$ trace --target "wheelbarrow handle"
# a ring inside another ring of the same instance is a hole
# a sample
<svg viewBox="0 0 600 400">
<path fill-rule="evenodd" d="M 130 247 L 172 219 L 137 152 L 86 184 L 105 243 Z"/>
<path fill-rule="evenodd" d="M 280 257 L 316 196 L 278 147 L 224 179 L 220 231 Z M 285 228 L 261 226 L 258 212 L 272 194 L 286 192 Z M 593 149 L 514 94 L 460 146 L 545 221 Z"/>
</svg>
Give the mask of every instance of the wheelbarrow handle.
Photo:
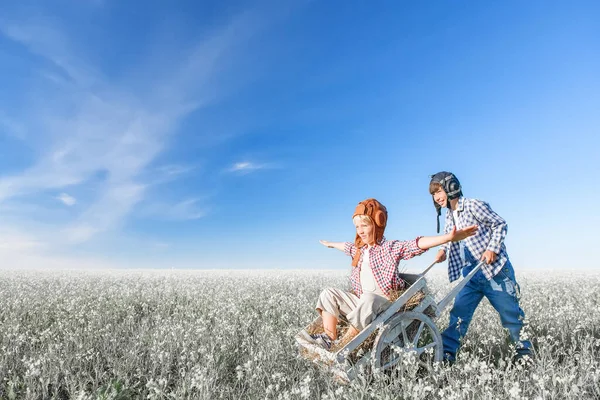
<svg viewBox="0 0 600 400">
<path fill-rule="evenodd" d="M 485 261 L 480 261 L 451 291 L 438 303 L 436 312 L 436 316 L 439 316 L 443 310 L 457 295 L 462 289 L 481 268 L 485 263 Z"/>
<path fill-rule="evenodd" d="M 437 264 L 437 261 L 434 261 L 431 265 L 426 268 L 420 275 L 421 277 L 423 276 L 432 268 Z"/>
</svg>

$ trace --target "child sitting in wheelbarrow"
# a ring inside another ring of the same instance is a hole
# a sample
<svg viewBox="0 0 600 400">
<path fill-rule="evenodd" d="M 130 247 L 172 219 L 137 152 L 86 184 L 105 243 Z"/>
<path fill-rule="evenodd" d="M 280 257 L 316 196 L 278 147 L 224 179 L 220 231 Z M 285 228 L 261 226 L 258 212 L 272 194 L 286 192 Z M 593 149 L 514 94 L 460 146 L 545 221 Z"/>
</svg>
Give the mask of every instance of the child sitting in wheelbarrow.
<svg viewBox="0 0 600 400">
<path fill-rule="evenodd" d="M 459 241 L 475 234 L 477 230 L 476 225 L 458 229 L 454 229 L 443 235 L 427 237 L 423 236 L 408 241 L 386 240 L 383 235 L 386 227 L 388 215 L 386 208 L 376 199 L 368 199 L 359 203 L 355 210 L 352 218 L 356 229 L 356 237 L 354 242 L 332 242 L 321 240 L 320 243 L 328 247 L 340 250 L 352 257 L 352 267 L 351 278 L 352 292 L 331 288 L 324 289 L 319 297 L 316 307 L 323 321 L 324 333 L 311 335 L 304 333 L 306 339 L 331 351 L 335 342 L 340 347 L 346 344 L 371 322 L 376 316 L 387 309 L 391 304 L 389 297 L 391 292 L 404 289 L 405 283 L 400 277 L 397 269 L 399 262 L 422 254 L 428 249 L 449 242 Z M 337 323 L 341 316 L 345 317 L 350 327 L 338 342 Z"/>
</svg>

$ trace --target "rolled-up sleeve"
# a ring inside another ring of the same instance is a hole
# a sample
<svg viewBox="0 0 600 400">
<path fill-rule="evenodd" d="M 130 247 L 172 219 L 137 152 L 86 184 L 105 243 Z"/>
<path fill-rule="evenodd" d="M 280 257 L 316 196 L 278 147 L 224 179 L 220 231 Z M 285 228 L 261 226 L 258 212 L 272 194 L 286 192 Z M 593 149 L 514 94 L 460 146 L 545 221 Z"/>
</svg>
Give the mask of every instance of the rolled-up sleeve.
<svg viewBox="0 0 600 400">
<path fill-rule="evenodd" d="M 492 210 L 488 203 L 474 199 L 472 203 L 471 211 L 476 219 L 491 229 L 491 237 L 486 249 L 491 251 L 497 254 L 500 253 L 502 244 L 503 243 L 507 233 L 507 224 L 505 220 Z"/>
<path fill-rule="evenodd" d="M 352 257 L 354 257 L 356 253 L 356 247 L 354 243 L 350 242 L 345 242 L 344 245 L 344 253 L 349 256 Z"/>
<path fill-rule="evenodd" d="M 396 262 L 398 262 L 401 260 L 406 260 L 424 253 L 427 249 L 422 249 L 418 247 L 418 242 L 421 237 L 418 237 L 412 240 L 406 241 L 393 240 L 385 243 L 389 243 L 389 249 Z"/>
</svg>

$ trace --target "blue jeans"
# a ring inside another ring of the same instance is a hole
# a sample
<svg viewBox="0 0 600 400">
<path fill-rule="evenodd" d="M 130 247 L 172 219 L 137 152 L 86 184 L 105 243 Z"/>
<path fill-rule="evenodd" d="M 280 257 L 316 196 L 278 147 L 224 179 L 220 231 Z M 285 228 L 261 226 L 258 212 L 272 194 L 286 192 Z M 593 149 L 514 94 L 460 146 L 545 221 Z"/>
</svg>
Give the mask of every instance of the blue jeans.
<svg viewBox="0 0 600 400">
<path fill-rule="evenodd" d="M 465 336 L 475 310 L 484 295 L 500 315 L 502 325 L 509 331 L 511 340 L 515 343 L 518 356 L 531 355 L 531 343 L 527 340 L 520 340 L 520 333 L 525 315 L 519 304 L 519 287 L 515 279 L 514 270 L 511 264 L 508 260 L 492 281 L 488 281 L 481 270 L 477 272 L 459 293 L 455 299 L 453 307 L 450 313 L 450 322 L 448 327 L 442 334 L 445 358 L 451 361 L 455 361 L 456 353 L 460 345 L 460 339 Z M 463 268 L 462 273 L 464 277 L 475 267 L 476 262 Z"/>
</svg>

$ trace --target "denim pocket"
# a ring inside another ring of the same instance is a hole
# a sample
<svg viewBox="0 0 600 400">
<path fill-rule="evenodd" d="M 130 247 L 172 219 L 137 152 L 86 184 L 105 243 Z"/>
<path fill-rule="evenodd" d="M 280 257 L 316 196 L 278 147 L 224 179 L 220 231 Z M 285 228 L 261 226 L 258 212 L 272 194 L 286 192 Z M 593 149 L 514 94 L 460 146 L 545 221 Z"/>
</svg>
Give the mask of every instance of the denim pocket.
<svg viewBox="0 0 600 400">
<path fill-rule="evenodd" d="M 506 293 L 507 293 L 513 296 L 518 300 L 520 297 L 520 288 L 515 279 L 514 274 L 514 269 L 504 266 L 498 273 L 494 279 L 499 278 L 504 286 Z"/>
<path fill-rule="evenodd" d="M 503 274 L 504 276 L 505 277 L 510 279 L 514 281 L 515 280 L 514 275 L 514 271 L 513 269 L 508 267 L 505 264 L 499 272 Z"/>
</svg>

